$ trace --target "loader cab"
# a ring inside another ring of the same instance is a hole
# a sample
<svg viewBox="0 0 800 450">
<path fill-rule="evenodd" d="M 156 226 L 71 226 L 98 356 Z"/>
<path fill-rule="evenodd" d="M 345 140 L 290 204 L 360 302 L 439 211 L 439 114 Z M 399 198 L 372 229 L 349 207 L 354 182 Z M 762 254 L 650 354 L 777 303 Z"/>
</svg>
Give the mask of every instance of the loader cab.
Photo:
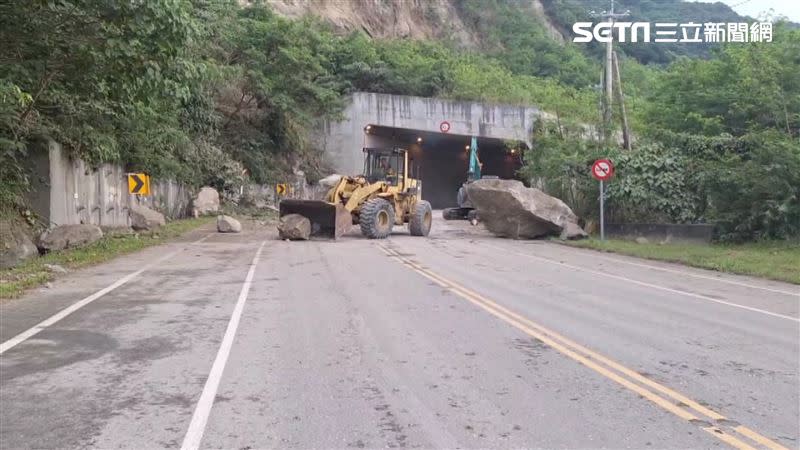
<svg viewBox="0 0 800 450">
<path fill-rule="evenodd" d="M 364 175 L 370 183 L 383 181 L 392 186 L 397 186 L 402 188 L 408 178 L 407 149 L 396 147 L 391 148 L 364 148 L 365 159 L 364 166 Z"/>
</svg>

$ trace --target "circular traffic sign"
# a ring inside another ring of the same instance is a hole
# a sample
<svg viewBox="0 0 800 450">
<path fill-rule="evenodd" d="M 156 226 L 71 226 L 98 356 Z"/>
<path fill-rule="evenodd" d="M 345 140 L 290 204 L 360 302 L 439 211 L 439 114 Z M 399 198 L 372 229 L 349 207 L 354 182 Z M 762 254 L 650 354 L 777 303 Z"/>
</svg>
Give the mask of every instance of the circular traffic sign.
<svg viewBox="0 0 800 450">
<path fill-rule="evenodd" d="M 448 133 L 450 130 L 451 126 L 449 122 L 447 121 L 442 121 L 439 126 L 440 131 L 443 133 Z"/>
<path fill-rule="evenodd" d="M 614 168 L 613 164 L 610 160 L 606 159 L 599 159 L 594 162 L 591 169 L 591 173 L 594 178 L 600 181 L 604 181 L 609 179 L 613 176 L 614 172 Z"/>
</svg>

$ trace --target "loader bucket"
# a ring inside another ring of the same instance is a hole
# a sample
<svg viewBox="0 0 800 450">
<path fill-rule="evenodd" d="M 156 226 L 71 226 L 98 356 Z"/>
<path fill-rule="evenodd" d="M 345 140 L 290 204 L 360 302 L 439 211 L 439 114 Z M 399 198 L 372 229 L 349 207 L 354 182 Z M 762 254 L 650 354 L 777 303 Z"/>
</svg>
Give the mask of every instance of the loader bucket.
<svg viewBox="0 0 800 450">
<path fill-rule="evenodd" d="M 279 211 L 280 217 L 290 214 L 298 214 L 308 218 L 311 223 L 311 236 L 316 238 L 331 239 L 337 239 L 349 230 L 352 225 L 352 217 L 349 211 L 346 210 L 343 205 L 316 200 L 281 200 L 279 207 Z"/>
</svg>

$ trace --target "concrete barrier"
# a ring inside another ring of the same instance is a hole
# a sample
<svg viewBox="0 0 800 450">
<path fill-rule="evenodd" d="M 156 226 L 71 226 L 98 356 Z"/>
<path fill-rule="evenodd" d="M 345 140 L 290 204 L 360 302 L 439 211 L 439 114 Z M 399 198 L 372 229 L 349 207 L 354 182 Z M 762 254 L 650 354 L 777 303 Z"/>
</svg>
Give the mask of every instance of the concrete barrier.
<svg viewBox="0 0 800 450">
<path fill-rule="evenodd" d="M 607 237 L 633 240 L 639 237 L 643 237 L 654 243 L 701 243 L 705 244 L 710 243 L 713 237 L 714 228 L 714 224 L 606 224 L 605 228 Z"/>
<path fill-rule="evenodd" d="M 33 211 L 52 225 L 91 224 L 106 227 L 126 227 L 130 225 L 128 213 L 130 207 L 135 204 L 141 204 L 157 210 L 172 219 L 188 217 L 192 191 L 185 186 L 170 180 L 151 180 L 151 196 L 144 197 L 128 194 L 126 171 L 120 165 L 104 164 L 94 167 L 79 159 L 68 158 L 60 144 L 52 140 L 48 140 L 32 148 L 29 161 L 31 175 L 31 190 L 26 196 Z"/>
</svg>

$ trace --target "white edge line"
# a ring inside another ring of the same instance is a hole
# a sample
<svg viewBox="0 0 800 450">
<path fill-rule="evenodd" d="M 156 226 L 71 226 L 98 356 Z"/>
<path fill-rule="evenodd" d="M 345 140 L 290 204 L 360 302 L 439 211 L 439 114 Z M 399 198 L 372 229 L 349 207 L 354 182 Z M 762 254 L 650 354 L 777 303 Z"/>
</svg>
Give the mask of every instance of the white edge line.
<svg viewBox="0 0 800 450">
<path fill-rule="evenodd" d="M 140 269 L 125 276 L 108 286 L 96 292 L 65 308 L 34 326 L 0 344 L 0 355 L 56 323 L 76 311 L 128 282 L 145 271 L 185 250 L 188 246 L 186 246 L 165 255 L 150 263 Z M 212 235 L 209 234 L 193 242 L 189 243 L 189 246 L 202 242 Z"/>
<path fill-rule="evenodd" d="M 800 287 L 798 287 L 798 292 L 796 293 L 768 287 L 758 286 L 750 284 L 722 278 L 692 273 L 688 271 L 684 271 L 660 267 L 653 265 L 629 261 L 619 258 L 608 257 L 602 254 L 604 252 L 591 249 L 586 249 L 578 247 L 568 247 L 572 249 L 589 250 L 598 253 L 597 257 L 604 260 L 662 271 L 683 275 L 734 285 L 755 289 L 763 290 L 797 297 L 800 301 Z M 563 247 L 563 244 L 545 244 L 548 245 L 558 245 Z"/>
<path fill-rule="evenodd" d="M 235 337 L 258 262 L 266 241 L 262 241 L 252 261 L 239 295 L 219 349 L 203 389 L 181 447 L 182 450 L 195 449 L 199 448 L 216 395 Z"/>
<path fill-rule="evenodd" d="M 533 255 L 499 247 L 489 244 L 484 245 L 504 251 L 509 251 L 517 254 L 549 263 L 605 277 L 619 280 L 655 289 L 692 297 L 725 305 L 755 312 L 796 322 L 800 322 L 800 318 L 793 317 L 743 305 L 729 302 L 702 295 L 648 283 L 620 276 L 568 264 Z"/>
</svg>

